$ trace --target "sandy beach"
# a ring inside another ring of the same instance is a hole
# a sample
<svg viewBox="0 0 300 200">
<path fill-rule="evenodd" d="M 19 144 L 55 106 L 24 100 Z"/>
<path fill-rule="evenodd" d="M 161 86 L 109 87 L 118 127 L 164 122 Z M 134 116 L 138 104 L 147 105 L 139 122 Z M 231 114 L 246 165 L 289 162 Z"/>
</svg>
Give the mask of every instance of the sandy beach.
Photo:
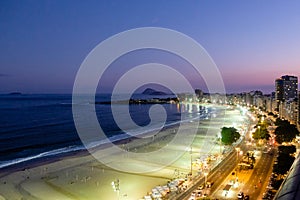
<svg viewBox="0 0 300 200">
<path fill-rule="evenodd" d="M 137 140 L 133 140 L 126 144 L 120 144 L 120 147 L 125 147 L 138 152 L 151 151 L 163 147 L 168 149 L 164 155 L 161 154 L 156 157 L 142 159 L 138 158 L 122 156 L 122 159 L 110 161 L 115 165 L 125 166 L 132 169 L 133 172 L 125 172 L 110 168 L 107 163 L 101 163 L 90 155 L 84 155 L 68 157 L 61 160 L 7 174 L 4 173 L 0 174 L 0 200 L 4 199 L 11 200 L 29 199 L 60 200 L 78 199 L 87 200 L 99 199 L 104 200 L 109 200 L 118 199 L 117 193 L 113 191 L 111 182 L 120 179 L 120 200 L 135 200 L 143 198 L 153 187 L 160 185 L 166 185 L 168 181 L 173 179 L 177 176 L 184 176 L 190 172 L 191 162 L 191 155 L 193 161 L 201 157 L 209 154 L 218 156 L 222 152 L 224 147 L 220 146 L 216 141 L 216 137 L 220 132 L 220 128 L 224 126 L 230 126 L 241 127 L 245 117 L 241 115 L 238 110 L 226 109 L 227 107 L 217 106 L 216 112 L 211 118 L 207 119 L 201 120 L 196 136 L 193 138 L 192 151 L 192 155 L 186 150 L 186 146 L 175 145 L 170 145 L 169 142 L 172 138 L 174 133 L 174 128 L 165 129 L 159 133 L 157 137 L 150 142 L 142 144 Z M 133 173 L 140 169 L 151 168 L 151 166 L 157 166 L 164 157 L 172 157 L 172 150 L 179 150 L 183 152 L 180 158 L 168 165 L 157 171 L 151 171 L 147 173 Z M 114 152 L 109 146 L 94 152 L 100 156 L 111 157 Z M 186 133 L 186 137 L 193 137 L 189 133 L 195 126 L 192 121 L 181 126 Z M 199 172 L 195 166 L 193 173 L 195 175 Z"/>
</svg>

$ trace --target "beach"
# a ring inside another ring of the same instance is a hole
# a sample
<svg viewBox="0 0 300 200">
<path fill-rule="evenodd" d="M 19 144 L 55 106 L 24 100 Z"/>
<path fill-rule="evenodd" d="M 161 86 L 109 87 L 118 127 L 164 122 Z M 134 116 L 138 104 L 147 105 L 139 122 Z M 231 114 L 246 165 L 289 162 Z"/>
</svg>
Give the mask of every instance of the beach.
<svg viewBox="0 0 300 200">
<path fill-rule="evenodd" d="M 0 199 L 18 200 L 23 199 L 32 199 L 59 200 L 76 199 L 89 200 L 98 199 L 109 200 L 118 199 L 118 193 L 113 190 L 111 183 L 118 179 L 120 182 L 120 195 L 119 199 L 130 200 L 141 199 L 156 186 L 161 185 L 166 185 L 168 181 L 180 176 L 185 177 L 190 171 L 191 165 L 191 161 L 206 155 L 214 155 L 219 156 L 224 149 L 216 140 L 218 134 L 223 126 L 234 126 L 238 128 L 242 127 L 245 118 L 238 110 L 230 109 L 226 106 L 216 106 L 216 112 L 209 118 L 201 120 L 198 127 L 195 123 L 199 123 L 198 121 L 193 121 L 182 124 L 181 127 L 186 133 L 186 137 L 193 140 L 190 151 L 186 151 L 186 146 L 174 145 L 170 145 L 170 142 L 174 136 L 176 128 L 172 127 L 162 130 L 154 139 L 142 145 L 138 140 L 133 140 L 119 146 L 124 147 L 136 152 L 151 151 L 162 147 L 166 148 L 165 155 L 159 154 L 155 157 L 142 159 L 133 157 L 123 157 L 118 160 L 111 160 L 115 166 L 125 166 L 133 170 L 130 172 L 126 172 L 108 167 L 112 163 L 101 163 L 92 156 L 88 154 L 80 154 L 77 156 L 66 157 L 62 159 L 17 171 L 10 173 L 4 172 L 0 174 Z M 171 153 L 179 150 L 183 152 L 180 158 L 156 171 L 150 171 L 146 173 L 134 173 L 134 171 L 159 166 L 161 159 L 175 156 Z M 103 157 L 112 157 L 115 152 L 108 145 L 93 152 Z M 193 170 L 193 175 L 197 175 L 200 170 L 195 167 Z M 197 128 L 195 138 L 192 132 L 196 126 Z"/>
</svg>

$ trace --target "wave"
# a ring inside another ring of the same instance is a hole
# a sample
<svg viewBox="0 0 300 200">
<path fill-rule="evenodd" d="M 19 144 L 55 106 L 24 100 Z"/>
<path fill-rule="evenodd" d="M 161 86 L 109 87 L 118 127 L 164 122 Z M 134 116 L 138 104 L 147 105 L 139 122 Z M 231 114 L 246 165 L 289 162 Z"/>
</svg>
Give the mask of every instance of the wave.
<svg viewBox="0 0 300 200">
<path fill-rule="evenodd" d="M 31 156 L 22 158 L 18 158 L 6 161 L 1 162 L 0 165 L 0 169 L 3 168 L 18 164 L 23 163 L 27 161 L 35 160 L 36 159 L 45 157 L 58 155 L 71 152 L 83 150 L 85 149 L 84 146 L 69 146 L 71 147 L 66 147 L 49 151 L 41 153 L 40 153 L 36 155 Z"/>
</svg>

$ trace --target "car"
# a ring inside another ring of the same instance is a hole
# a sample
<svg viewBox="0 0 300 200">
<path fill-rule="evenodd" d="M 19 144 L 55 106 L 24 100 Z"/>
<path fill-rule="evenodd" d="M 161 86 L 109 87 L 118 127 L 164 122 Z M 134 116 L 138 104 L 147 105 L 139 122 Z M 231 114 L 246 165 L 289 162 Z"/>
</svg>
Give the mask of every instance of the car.
<svg viewBox="0 0 300 200">
<path fill-rule="evenodd" d="M 209 182 L 209 180 L 206 184 L 206 187 L 209 188 L 215 183 L 213 182 Z"/>
<path fill-rule="evenodd" d="M 194 190 L 191 195 L 192 197 L 196 197 L 196 192 Z"/>
<path fill-rule="evenodd" d="M 243 199 L 244 197 L 244 193 L 243 192 L 239 192 L 237 196 L 238 199 Z"/>
<path fill-rule="evenodd" d="M 265 188 L 269 189 L 273 189 L 273 188 L 271 184 L 270 184 Z"/>
<path fill-rule="evenodd" d="M 197 197 L 201 197 L 202 196 L 202 192 L 201 191 L 197 191 Z"/>
<path fill-rule="evenodd" d="M 271 198 L 267 195 L 263 195 L 263 196 L 262 200 L 270 200 Z"/>
<path fill-rule="evenodd" d="M 198 190 L 202 190 L 204 187 L 203 183 L 202 186 L 201 184 L 198 188 Z"/>
</svg>

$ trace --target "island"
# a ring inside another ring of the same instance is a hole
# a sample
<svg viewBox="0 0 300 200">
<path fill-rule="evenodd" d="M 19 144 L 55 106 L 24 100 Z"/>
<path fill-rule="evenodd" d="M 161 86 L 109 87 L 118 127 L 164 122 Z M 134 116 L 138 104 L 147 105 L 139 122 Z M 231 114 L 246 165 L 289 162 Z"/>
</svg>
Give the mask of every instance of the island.
<svg viewBox="0 0 300 200">
<path fill-rule="evenodd" d="M 168 104 L 175 103 L 173 104 L 179 103 L 179 99 L 177 97 L 173 97 L 159 98 L 155 97 L 157 98 L 145 99 L 135 99 L 131 98 L 128 100 L 110 101 L 100 101 L 94 103 L 96 104 Z M 151 95 L 155 96 L 166 95 L 175 95 L 173 94 L 168 94 L 164 92 L 155 90 L 150 88 L 146 88 L 142 93 L 144 95 Z"/>
</svg>

